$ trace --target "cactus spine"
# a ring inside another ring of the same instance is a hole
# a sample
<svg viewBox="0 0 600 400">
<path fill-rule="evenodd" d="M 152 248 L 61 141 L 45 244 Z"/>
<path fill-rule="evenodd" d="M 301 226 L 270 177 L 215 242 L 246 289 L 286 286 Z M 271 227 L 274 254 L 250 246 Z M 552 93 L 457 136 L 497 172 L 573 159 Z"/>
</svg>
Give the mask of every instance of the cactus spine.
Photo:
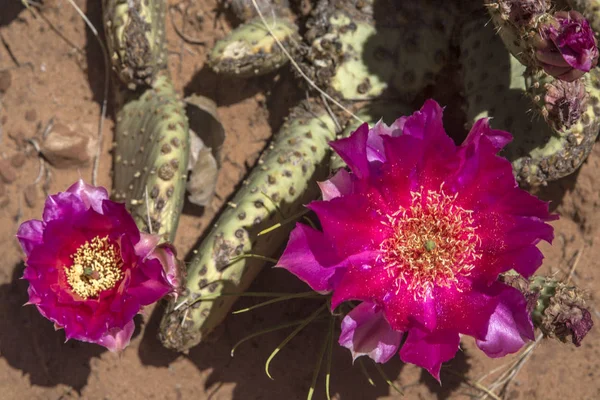
<svg viewBox="0 0 600 400">
<path fill-rule="evenodd" d="M 249 253 L 269 256 L 284 243 L 293 224 L 288 224 L 271 233 L 257 237 L 260 231 L 281 221 L 283 215 L 288 217 L 300 211 L 304 205 L 318 196 L 318 188 L 315 181 L 326 177 L 327 169 L 320 166 L 326 158 L 328 151 L 327 143 L 335 138 L 335 127 L 333 119 L 314 101 L 296 107 L 273 141 L 259 159 L 258 163 L 203 241 L 188 268 L 187 284 L 185 292 L 178 302 L 181 306 L 175 309 L 176 304 L 170 304 L 161 324 L 160 337 L 166 347 L 182 351 L 196 345 L 225 318 L 236 297 L 224 296 L 212 301 L 198 301 L 201 297 L 214 296 L 224 293 L 241 293 L 248 287 L 265 262 L 260 259 L 239 257 Z"/>
</svg>

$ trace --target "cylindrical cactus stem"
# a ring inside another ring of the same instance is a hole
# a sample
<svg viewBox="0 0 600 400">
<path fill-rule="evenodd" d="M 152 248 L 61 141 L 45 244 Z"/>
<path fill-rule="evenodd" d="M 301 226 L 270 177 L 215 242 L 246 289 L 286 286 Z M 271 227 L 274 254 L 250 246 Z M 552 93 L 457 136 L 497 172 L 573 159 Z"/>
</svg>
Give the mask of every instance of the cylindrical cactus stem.
<svg viewBox="0 0 600 400">
<path fill-rule="evenodd" d="M 597 136 L 600 125 L 600 87 L 598 70 L 594 69 L 581 78 L 586 90 L 588 99 L 582 108 L 580 117 L 568 127 L 564 126 L 560 129 L 554 129 L 541 118 L 536 118 L 531 113 L 532 109 L 536 110 L 527 94 L 526 68 L 509 53 L 485 18 L 465 23 L 460 36 L 460 53 L 459 60 L 462 67 L 464 90 L 467 106 L 467 119 L 471 124 L 480 118 L 492 117 L 490 122 L 493 128 L 505 130 L 513 134 L 514 139 L 505 149 L 502 154 L 512 162 L 515 175 L 520 183 L 528 185 L 538 185 L 561 178 L 574 172 L 587 157 Z M 553 100 L 549 98 L 549 102 L 544 107 L 548 107 Z M 577 114 L 571 110 L 571 117 Z"/>
<path fill-rule="evenodd" d="M 535 70 L 542 69 L 551 75 L 561 80 L 572 81 L 577 79 L 596 65 L 598 61 L 598 51 L 596 42 L 593 32 L 584 16 L 576 11 L 562 11 L 556 12 L 552 9 L 550 0 L 487 0 L 486 4 L 498 33 L 507 48 L 522 64 Z"/>
<path fill-rule="evenodd" d="M 527 71 L 525 74 L 525 81 L 527 92 L 531 98 L 539 113 L 553 129 L 559 131 L 563 129 L 568 129 L 579 121 L 586 109 L 589 96 L 585 85 L 586 79 L 580 79 L 570 82 L 557 79 L 549 75 L 542 71 L 535 72 Z"/>
<path fill-rule="evenodd" d="M 242 293 L 250 284 L 265 262 L 256 256 L 272 256 L 285 242 L 294 223 L 285 224 L 275 231 L 259 236 L 258 233 L 301 211 L 304 205 L 318 196 L 317 180 L 327 177 L 326 163 L 329 151 L 328 142 L 334 139 L 336 134 L 334 120 L 319 103 L 313 101 L 303 103 L 295 108 L 240 188 L 197 249 L 194 257 L 188 267 L 187 286 L 183 295 L 177 303 L 170 303 L 161 324 L 160 339 L 166 347 L 181 351 L 191 348 L 208 335 L 226 316 L 237 297 L 229 294 Z M 202 301 L 202 297 L 214 297 L 217 299 Z M 229 295 L 219 297 L 223 292 Z"/>
<path fill-rule="evenodd" d="M 301 41 L 297 26 L 287 18 L 274 15 L 266 15 L 265 18 L 268 24 L 268 30 L 261 18 L 255 18 L 239 26 L 222 39 L 218 41 L 208 56 L 208 64 L 215 72 L 230 76 L 247 77 L 264 75 L 274 71 L 286 64 L 289 60 L 275 39 L 270 33 L 269 29 L 291 55 L 297 54 Z"/>
<path fill-rule="evenodd" d="M 158 73 L 165 69 L 167 65 L 167 56 L 165 41 L 166 0 L 103 0 L 103 19 L 109 54 L 113 68 L 123 83 L 131 90 L 135 90 L 138 85 L 149 86 L 153 83 Z"/>
<path fill-rule="evenodd" d="M 570 337 L 573 344 L 580 346 L 581 342 L 593 325 L 591 314 L 586 305 L 586 295 L 578 288 L 545 276 L 534 276 L 527 280 L 515 273 L 508 272 L 501 277 L 504 282 L 520 290 L 526 297 L 534 325 L 542 331 L 544 335 L 566 343 Z"/>
<path fill-rule="evenodd" d="M 435 80 L 450 58 L 451 37 L 458 18 L 457 9 L 449 2 L 427 0 L 398 2 L 388 1 L 375 2 L 371 0 L 352 2 L 341 0 L 320 0 L 307 24 L 308 30 L 305 36 L 311 47 L 305 59 L 305 69 L 316 83 L 338 97 L 354 100 L 370 100 L 382 96 L 412 101 L 426 86 L 434 84 Z"/>
<path fill-rule="evenodd" d="M 127 101 L 117 114 L 116 133 L 116 144 L 114 158 L 114 182 L 113 199 L 120 201 L 124 201 L 138 225 L 143 230 L 161 234 L 165 240 L 170 241 L 174 239 L 183 204 L 187 174 L 189 151 L 188 119 L 185 114 L 183 103 L 166 76 L 162 75 L 156 78 L 152 87 L 144 91 L 140 96 Z M 131 92 L 125 96 L 134 96 Z"/>
</svg>

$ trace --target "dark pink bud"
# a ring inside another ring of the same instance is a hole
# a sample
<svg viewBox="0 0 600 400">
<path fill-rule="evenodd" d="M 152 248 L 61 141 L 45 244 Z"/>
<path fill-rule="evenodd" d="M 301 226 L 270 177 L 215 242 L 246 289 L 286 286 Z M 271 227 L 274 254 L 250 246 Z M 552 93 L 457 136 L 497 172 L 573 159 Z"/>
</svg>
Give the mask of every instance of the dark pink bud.
<svg viewBox="0 0 600 400">
<path fill-rule="evenodd" d="M 552 21 L 545 24 L 540 27 L 541 40 L 536 53 L 536 57 L 546 72 L 562 80 L 573 81 L 597 65 L 599 53 L 593 31 L 588 22 L 581 14 L 575 11 L 557 12 Z"/>
</svg>

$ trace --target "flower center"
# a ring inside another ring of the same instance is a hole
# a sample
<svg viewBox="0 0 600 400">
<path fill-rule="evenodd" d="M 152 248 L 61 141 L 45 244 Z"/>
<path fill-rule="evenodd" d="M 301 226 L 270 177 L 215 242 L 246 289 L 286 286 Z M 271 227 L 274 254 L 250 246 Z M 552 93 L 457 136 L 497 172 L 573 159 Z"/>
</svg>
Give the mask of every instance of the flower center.
<svg viewBox="0 0 600 400">
<path fill-rule="evenodd" d="M 457 195 L 449 196 L 440 187 L 440 191 L 411 192 L 411 205 L 386 216 L 388 220 L 383 223 L 392 228 L 394 234 L 381 243 L 379 261 L 383 262 L 390 275 L 396 277 L 397 291 L 399 291 L 402 284 L 406 284 L 408 289 L 413 292 L 414 298 L 425 298 L 432 295 L 432 290 L 435 286 L 448 287 L 458 282 L 457 276 L 468 276 L 481 256 L 476 250 L 481 241 L 475 230 L 472 211 L 466 210 L 454 204 Z"/>
<path fill-rule="evenodd" d="M 75 253 L 71 256 L 74 264 L 70 267 L 64 267 L 66 272 L 67 280 L 73 291 L 84 299 L 97 296 L 101 292 L 113 288 L 123 277 L 122 267 L 123 263 L 119 250 L 117 246 L 109 242 L 108 236 L 103 238 L 95 237 L 91 242 L 86 242 L 77 249 Z"/>
</svg>

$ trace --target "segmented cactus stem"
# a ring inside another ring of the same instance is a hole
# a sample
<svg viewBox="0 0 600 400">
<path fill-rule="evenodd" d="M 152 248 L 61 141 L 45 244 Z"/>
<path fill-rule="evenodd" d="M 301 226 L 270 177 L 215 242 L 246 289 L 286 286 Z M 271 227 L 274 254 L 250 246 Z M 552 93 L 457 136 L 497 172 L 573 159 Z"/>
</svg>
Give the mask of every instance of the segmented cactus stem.
<svg viewBox="0 0 600 400">
<path fill-rule="evenodd" d="M 335 125 L 333 120 L 316 101 L 296 107 L 287 121 L 261 156 L 259 161 L 198 248 L 195 256 L 188 267 L 187 288 L 177 304 L 171 303 L 161 323 L 160 338 L 166 347 L 181 351 L 188 349 L 197 344 L 225 318 L 235 300 L 236 296 L 224 296 L 212 301 L 200 301 L 205 296 L 216 296 L 223 293 L 241 293 L 248 287 L 265 262 L 255 258 L 239 258 L 249 253 L 271 257 L 285 242 L 293 224 L 288 224 L 270 233 L 256 237 L 259 232 L 300 211 L 304 205 L 318 196 L 317 180 L 326 178 L 327 168 L 322 165 L 328 153 L 328 142 L 335 138 Z"/>
<path fill-rule="evenodd" d="M 490 122 L 493 128 L 511 132 L 514 138 L 502 154 L 512 161 L 515 174 L 520 183 L 531 185 L 541 185 L 568 175 L 576 171 L 588 155 L 597 136 L 600 125 L 600 76 L 596 68 L 580 78 L 585 88 L 587 99 L 580 108 L 580 116 L 560 129 L 554 129 L 542 118 L 536 117 L 534 113 L 542 108 L 535 105 L 527 95 L 528 83 L 533 91 L 533 81 L 525 76 L 526 68 L 508 52 L 485 18 L 465 23 L 460 38 L 460 61 L 462 68 L 468 120 L 472 123 L 480 118 L 493 117 Z M 528 94 L 536 96 L 535 90 Z"/>
<path fill-rule="evenodd" d="M 113 199 L 120 201 L 124 201 L 141 230 L 161 234 L 165 240 L 170 241 L 174 239 L 184 198 L 189 151 L 188 121 L 184 111 L 184 106 L 167 76 L 161 75 L 155 79 L 153 86 L 143 92 L 140 96 L 126 102 L 117 115 L 116 134 L 116 145 L 114 157 L 114 182 Z"/>
<path fill-rule="evenodd" d="M 105 34 L 107 39 L 108 49 L 113 68 L 123 83 L 131 90 L 135 90 L 138 85 L 147 86 L 152 85 L 157 75 L 167 67 L 167 56 L 165 44 L 165 21 L 167 2 L 163 0 L 103 0 L 103 17 Z"/>
</svg>

